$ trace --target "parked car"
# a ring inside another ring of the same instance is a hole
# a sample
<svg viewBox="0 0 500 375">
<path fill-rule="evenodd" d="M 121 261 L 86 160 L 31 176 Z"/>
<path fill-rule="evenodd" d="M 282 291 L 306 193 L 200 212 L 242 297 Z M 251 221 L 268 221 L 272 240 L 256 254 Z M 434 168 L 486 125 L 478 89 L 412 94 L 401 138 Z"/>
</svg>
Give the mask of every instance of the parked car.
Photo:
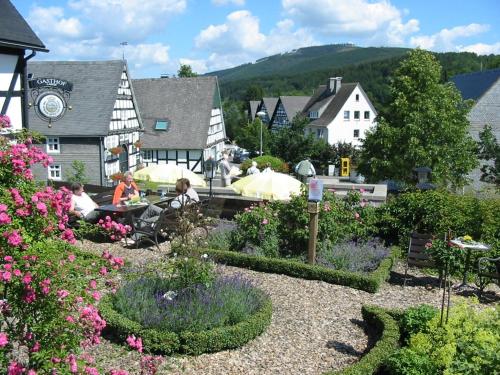
<svg viewBox="0 0 500 375">
<path fill-rule="evenodd" d="M 241 163 L 246 160 L 250 158 L 250 152 L 247 151 L 242 149 L 238 149 L 240 150 L 236 150 L 233 155 L 233 163 Z"/>
</svg>

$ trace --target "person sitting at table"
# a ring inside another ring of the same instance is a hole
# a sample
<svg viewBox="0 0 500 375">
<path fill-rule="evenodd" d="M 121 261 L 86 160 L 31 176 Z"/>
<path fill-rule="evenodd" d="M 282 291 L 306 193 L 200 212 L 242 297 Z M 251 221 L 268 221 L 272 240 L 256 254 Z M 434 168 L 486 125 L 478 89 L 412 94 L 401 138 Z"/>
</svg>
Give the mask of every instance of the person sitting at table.
<svg viewBox="0 0 500 375">
<path fill-rule="evenodd" d="M 247 171 L 247 175 L 258 174 L 260 173 L 260 171 L 257 166 L 257 162 L 253 161 L 252 162 L 251 166 Z"/>
<path fill-rule="evenodd" d="M 195 201 L 192 201 L 190 197 L 187 193 L 187 187 L 183 179 L 178 179 L 180 180 L 177 180 L 175 189 L 177 194 L 178 194 L 170 203 L 170 207 L 177 209 L 182 207 L 185 205 L 193 203 Z"/>
<path fill-rule="evenodd" d="M 71 186 L 72 195 L 71 198 L 71 203 L 69 213 L 77 217 L 78 218 L 91 223 L 96 223 L 99 217 L 100 213 L 94 209 L 99 207 L 88 195 L 84 190 L 83 185 L 78 182 L 74 182 Z"/>
<path fill-rule="evenodd" d="M 190 197 L 190 201 L 193 202 L 198 202 L 200 201 L 199 197 L 197 193 L 191 186 L 189 179 L 185 178 L 181 178 L 180 180 L 182 180 L 184 184 L 185 188 L 185 194 L 186 194 Z"/>
<path fill-rule="evenodd" d="M 139 189 L 133 180 L 132 173 L 128 171 L 124 173 L 122 182 L 119 183 L 115 189 L 112 203 L 115 205 L 121 204 L 125 202 L 130 200 L 135 197 L 139 197 Z"/>
</svg>

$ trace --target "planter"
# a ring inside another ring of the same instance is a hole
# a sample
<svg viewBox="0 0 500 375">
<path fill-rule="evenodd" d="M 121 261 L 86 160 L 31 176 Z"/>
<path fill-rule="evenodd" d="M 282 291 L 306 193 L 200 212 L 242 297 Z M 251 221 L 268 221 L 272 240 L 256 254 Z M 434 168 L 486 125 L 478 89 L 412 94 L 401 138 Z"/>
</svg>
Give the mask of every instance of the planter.
<svg viewBox="0 0 500 375">
<path fill-rule="evenodd" d="M 118 181 L 122 180 L 124 175 L 122 174 L 124 173 L 119 172 L 117 173 L 115 173 L 110 176 L 110 179 L 114 181 Z"/>
<path fill-rule="evenodd" d="M 123 147 L 117 146 L 119 147 L 114 147 L 108 150 L 114 155 L 118 155 L 120 154 L 124 151 Z"/>
</svg>

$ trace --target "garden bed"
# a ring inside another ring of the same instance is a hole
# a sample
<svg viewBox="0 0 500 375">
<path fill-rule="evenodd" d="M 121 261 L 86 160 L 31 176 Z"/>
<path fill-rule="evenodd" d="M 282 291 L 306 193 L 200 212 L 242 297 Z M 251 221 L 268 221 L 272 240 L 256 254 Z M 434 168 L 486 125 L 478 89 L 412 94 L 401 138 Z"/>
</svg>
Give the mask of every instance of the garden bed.
<svg viewBox="0 0 500 375">
<path fill-rule="evenodd" d="M 128 318 L 115 309 L 113 303 L 113 296 L 106 296 L 99 305 L 100 312 L 107 323 L 107 329 L 113 337 L 123 342 L 128 336 L 134 335 L 143 339 L 144 348 L 148 351 L 156 353 L 169 354 L 178 352 L 187 354 L 196 355 L 203 353 L 213 352 L 240 347 L 261 334 L 271 322 L 272 310 L 271 300 L 263 293 L 259 293 L 262 299 L 260 307 L 248 318 L 235 324 L 198 332 L 184 331 L 177 333 L 161 329 L 145 328 L 139 323 Z"/>
<path fill-rule="evenodd" d="M 342 285 L 373 293 L 377 292 L 381 284 L 389 278 L 392 267 L 399 250 L 397 247 L 392 247 L 388 257 L 382 260 L 378 267 L 374 271 L 367 273 L 358 273 L 339 270 L 334 270 L 323 266 L 306 264 L 296 261 L 259 256 L 255 256 L 231 251 L 208 249 L 203 249 L 203 252 L 207 253 L 217 262 L 233 266 L 246 268 L 258 271 L 276 273 L 305 279 L 326 281 L 328 283 Z"/>
</svg>

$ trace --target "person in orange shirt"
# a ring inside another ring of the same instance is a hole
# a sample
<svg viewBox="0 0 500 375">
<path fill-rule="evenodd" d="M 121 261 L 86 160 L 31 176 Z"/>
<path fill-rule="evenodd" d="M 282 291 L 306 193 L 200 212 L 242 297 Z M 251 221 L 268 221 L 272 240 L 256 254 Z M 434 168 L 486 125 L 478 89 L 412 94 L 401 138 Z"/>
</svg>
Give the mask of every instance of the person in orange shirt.
<svg viewBox="0 0 500 375">
<path fill-rule="evenodd" d="M 133 180 L 132 173 L 130 172 L 125 172 L 124 174 L 123 181 L 118 184 L 115 190 L 112 203 L 115 205 L 121 204 L 135 197 L 139 197 L 139 190 L 137 186 Z"/>
</svg>

